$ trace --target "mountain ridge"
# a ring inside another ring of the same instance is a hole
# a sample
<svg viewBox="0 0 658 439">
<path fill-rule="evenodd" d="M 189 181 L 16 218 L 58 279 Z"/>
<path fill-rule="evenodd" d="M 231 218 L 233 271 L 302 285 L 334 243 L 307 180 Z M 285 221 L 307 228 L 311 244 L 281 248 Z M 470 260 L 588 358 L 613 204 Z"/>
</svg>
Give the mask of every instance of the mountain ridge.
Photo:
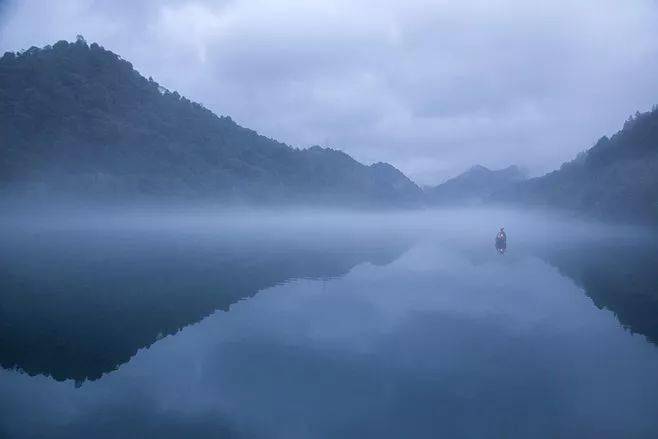
<svg viewBox="0 0 658 439">
<path fill-rule="evenodd" d="M 468 205 L 485 203 L 491 196 L 495 192 L 526 178 L 525 174 L 517 165 L 511 165 L 505 168 L 497 170 L 491 170 L 479 164 L 473 166 L 464 172 L 436 186 L 425 189 L 430 204 L 438 205 L 464 204 Z"/>
<path fill-rule="evenodd" d="M 0 139 L 0 186 L 7 192 L 18 191 L 22 193 L 75 194 L 91 198 L 123 199 L 127 196 L 197 198 L 261 204 L 271 202 L 369 206 L 416 206 L 421 204 L 423 195 L 419 187 L 398 170 L 383 172 L 381 166 L 364 165 L 345 153 L 331 148 L 312 147 L 307 149 L 294 148 L 236 124 L 230 117 L 221 116 L 139 74 L 128 61 L 96 44 L 80 38 L 74 44 L 64 41 L 42 48 L 33 47 L 21 53 L 7 52 L 0 59 L 0 130 L 7 134 Z"/>
<path fill-rule="evenodd" d="M 491 201 L 536 206 L 554 207 L 596 217 L 614 220 L 658 224 L 658 106 L 644 113 L 638 112 L 625 123 L 622 129 L 611 137 L 601 137 L 594 146 L 582 152 L 571 161 L 565 163 L 558 169 L 540 177 L 535 177 L 493 194 Z"/>
<path fill-rule="evenodd" d="M 399 170 L 388 163 L 362 164 L 342 151 L 326 147 L 294 148 L 239 125 L 227 116 L 221 116 L 139 74 L 128 61 L 94 43 L 79 38 L 74 44 L 62 40 L 51 46 L 6 53 L 0 58 L 0 175 L 0 197 L 51 199 L 64 195 L 97 201 L 198 200 L 235 204 L 267 204 L 402 208 L 462 204 L 501 204 L 554 207 L 601 218 L 658 223 L 658 109 L 633 115 L 616 135 L 601 138 L 594 146 L 545 176 L 529 178 L 515 165 L 496 171 L 477 165 L 437 186 L 423 190 Z"/>
</svg>

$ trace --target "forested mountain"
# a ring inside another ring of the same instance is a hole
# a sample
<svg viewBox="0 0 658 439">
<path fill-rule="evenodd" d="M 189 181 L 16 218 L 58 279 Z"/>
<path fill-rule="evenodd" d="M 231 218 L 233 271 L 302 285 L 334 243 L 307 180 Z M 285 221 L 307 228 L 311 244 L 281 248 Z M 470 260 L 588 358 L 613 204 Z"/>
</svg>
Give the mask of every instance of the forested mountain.
<svg viewBox="0 0 658 439">
<path fill-rule="evenodd" d="M 498 170 L 492 170 L 480 165 L 476 165 L 465 172 L 439 185 L 425 190 L 429 203 L 438 205 L 459 204 L 479 204 L 488 201 L 492 194 L 507 188 L 511 185 L 525 179 L 525 174 L 516 166 L 510 166 L 504 169 Z"/>
<path fill-rule="evenodd" d="M 558 170 L 538 178 L 531 179 L 494 194 L 492 200 L 519 203 L 525 205 L 540 205 L 561 208 L 603 218 L 646 222 L 658 224 L 658 107 L 647 113 L 637 113 L 625 123 L 624 128 L 610 138 L 604 136 L 593 147 L 581 154 L 574 160 L 565 164 Z"/>
<path fill-rule="evenodd" d="M 343 152 L 327 148 L 295 149 L 238 125 L 228 117 L 219 117 L 204 107 L 143 77 L 125 60 L 96 44 L 88 45 L 81 37 L 74 43 L 60 41 L 51 47 L 33 48 L 19 53 L 7 52 L 0 61 L 0 189 L 4 194 L 81 196 L 96 199 L 115 199 L 172 197 L 187 200 L 191 198 L 263 203 L 274 202 L 399 206 L 418 205 L 422 199 L 422 191 L 398 170 L 387 164 L 362 165 Z"/>
<path fill-rule="evenodd" d="M 365 166 L 341 151 L 328 148 L 295 149 L 240 126 L 227 117 L 218 117 L 207 109 L 141 76 L 129 63 L 113 53 L 80 38 L 74 44 L 63 41 L 41 49 L 35 47 L 20 53 L 7 52 L 0 61 L 0 196 L 55 197 L 60 195 L 98 200 L 189 199 L 247 203 L 310 203 L 320 205 L 405 206 L 491 202 L 558 207 L 601 217 L 658 223 L 658 110 L 636 115 L 612 138 L 603 137 L 596 145 L 553 173 L 527 180 L 515 166 L 494 172 L 479 165 L 461 175 L 424 192 L 393 166 L 382 163 Z"/>
</svg>

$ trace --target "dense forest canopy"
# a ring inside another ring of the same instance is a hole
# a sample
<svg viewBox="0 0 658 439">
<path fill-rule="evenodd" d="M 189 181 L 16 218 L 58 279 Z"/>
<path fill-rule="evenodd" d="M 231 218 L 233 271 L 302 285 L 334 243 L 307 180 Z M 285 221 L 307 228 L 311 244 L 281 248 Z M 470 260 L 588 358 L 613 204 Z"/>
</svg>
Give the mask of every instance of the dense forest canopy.
<svg viewBox="0 0 658 439">
<path fill-rule="evenodd" d="M 423 196 L 421 190 L 398 170 L 387 164 L 365 166 L 338 150 L 316 147 L 302 150 L 293 148 L 240 126 L 228 117 L 219 117 L 204 107 L 162 87 L 152 79 L 141 76 L 130 63 L 95 43 L 90 45 L 81 37 L 74 43 L 61 41 L 41 49 L 34 47 L 19 53 L 8 52 L 0 60 L 0 151 L 1 184 L 6 191 L 19 190 L 25 193 L 74 193 L 89 196 L 113 197 L 138 196 L 197 197 L 238 201 L 288 201 L 378 205 L 417 205 Z"/>
<path fill-rule="evenodd" d="M 522 204 L 553 206 L 610 219 L 640 221 L 658 224 L 658 107 L 646 113 L 637 113 L 625 123 L 623 129 L 611 137 L 603 137 L 590 149 L 582 153 L 574 160 L 565 164 L 558 170 L 538 178 L 531 179 L 495 195 L 497 201 L 511 201 Z"/>
</svg>

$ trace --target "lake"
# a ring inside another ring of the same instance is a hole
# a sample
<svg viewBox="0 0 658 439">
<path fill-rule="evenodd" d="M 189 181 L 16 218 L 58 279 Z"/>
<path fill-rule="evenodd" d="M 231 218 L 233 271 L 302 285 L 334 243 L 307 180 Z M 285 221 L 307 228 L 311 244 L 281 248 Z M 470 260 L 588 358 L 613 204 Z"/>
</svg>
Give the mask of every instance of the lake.
<svg viewBox="0 0 658 439">
<path fill-rule="evenodd" d="M 658 239 L 652 231 L 626 226 L 611 226 L 544 213 L 497 210 L 460 210 L 399 213 L 196 211 L 60 212 L 53 214 L 22 213 L 3 218 L 0 227 L 0 438 L 163 438 L 186 437 L 269 438 L 578 438 L 658 438 Z M 496 254 L 494 236 L 502 224 L 509 235 L 506 254 Z"/>
</svg>

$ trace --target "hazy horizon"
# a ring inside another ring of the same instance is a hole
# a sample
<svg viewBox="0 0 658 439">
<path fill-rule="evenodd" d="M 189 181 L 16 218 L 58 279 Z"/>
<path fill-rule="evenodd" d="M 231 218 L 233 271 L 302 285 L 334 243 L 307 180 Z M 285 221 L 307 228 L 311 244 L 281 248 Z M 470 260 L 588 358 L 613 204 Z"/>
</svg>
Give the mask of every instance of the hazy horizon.
<svg viewBox="0 0 658 439">
<path fill-rule="evenodd" d="M 515 164 L 527 169 L 534 176 L 552 170 L 594 144 L 599 137 L 616 132 L 631 113 L 648 110 L 658 102 L 658 86 L 653 79 L 658 72 L 658 4 L 649 0 L 634 2 L 554 2 L 538 6 L 514 0 L 493 3 L 478 1 L 460 3 L 412 1 L 403 7 L 393 2 L 345 2 L 333 0 L 300 5 L 294 2 L 188 1 L 143 2 L 72 0 L 45 4 L 31 0 L 4 0 L 0 6 L 0 51 L 12 51 L 50 44 L 80 34 L 128 59 L 144 75 L 204 105 L 219 115 L 228 115 L 242 125 L 295 147 L 305 148 L 315 144 L 337 148 L 366 163 L 381 161 L 392 163 L 420 185 L 437 184 L 477 164 L 496 169 Z"/>
</svg>

